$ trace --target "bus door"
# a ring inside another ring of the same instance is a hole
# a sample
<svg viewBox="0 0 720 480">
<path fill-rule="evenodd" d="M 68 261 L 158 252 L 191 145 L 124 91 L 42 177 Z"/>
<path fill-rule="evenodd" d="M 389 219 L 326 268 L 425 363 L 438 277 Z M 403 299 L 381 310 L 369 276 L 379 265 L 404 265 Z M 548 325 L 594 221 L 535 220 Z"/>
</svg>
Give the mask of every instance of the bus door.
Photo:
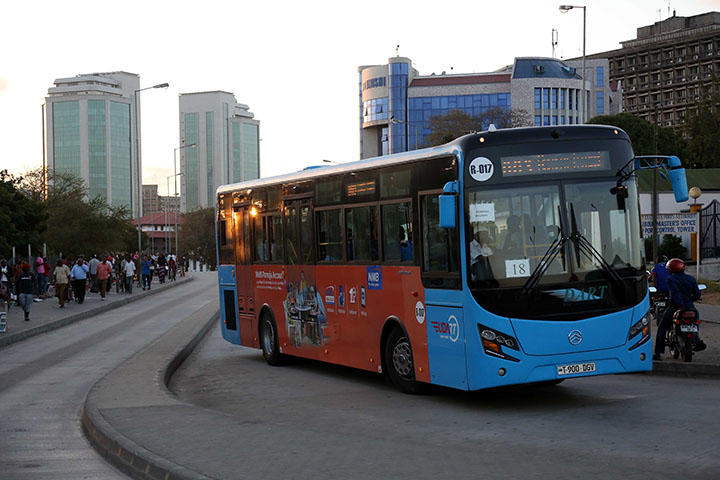
<svg viewBox="0 0 720 480">
<path fill-rule="evenodd" d="M 462 389 L 468 389 L 465 341 L 465 332 L 459 258 L 458 229 L 448 229 L 439 227 L 439 200 L 440 190 L 419 192 L 421 232 L 422 266 L 421 277 L 425 292 L 429 366 L 432 383 Z"/>
<path fill-rule="evenodd" d="M 314 273 L 314 245 L 313 214 L 311 197 L 291 198 L 284 201 L 286 273 L 286 279 L 288 287 L 288 298 L 291 306 L 288 321 L 287 330 L 297 348 L 307 344 L 322 345 L 326 328 L 325 319 L 318 315 L 316 309 L 317 299 Z"/>
<path fill-rule="evenodd" d="M 233 216 L 236 240 L 236 253 L 238 304 L 240 331 L 241 338 L 249 340 L 256 337 L 252 328 L 252 324 L 255 315 L 254 292 L 252 280 L 251 258 L 250 204 L 235 206 Z"/>
</svg>

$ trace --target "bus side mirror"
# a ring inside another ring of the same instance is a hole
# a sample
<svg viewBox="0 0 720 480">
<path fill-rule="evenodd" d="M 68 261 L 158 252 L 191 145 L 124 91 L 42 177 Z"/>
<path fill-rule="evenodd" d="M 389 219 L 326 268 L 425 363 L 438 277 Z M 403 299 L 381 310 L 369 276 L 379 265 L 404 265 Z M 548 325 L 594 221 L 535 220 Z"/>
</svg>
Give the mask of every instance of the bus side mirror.
<svg viewBox="0 0 720 480">
<path fill-rule="evenodd" d="M 685 169 L 681 167 L 681 163 L 678 157 L 672 155 L 668 160 L 668 165 L 669 177 L 673 190 L 676 202 L 686 202 L 689 197 Z"/>
<path fill-rule="evenodd" d="M 440 214 L 439 225 L 442 228 L 456 228 L 456 195 L 452 194 L 439 195 L 439 210 Z"/>
<path fill-rule="evenodd" d="M 458 190 L 458 181 L 453 181 L 445 184 L 443 189 L 443 193 L 439 197 L 439 226 L 442 228 L 456 228 L 456 202 Z"/>
</svg>

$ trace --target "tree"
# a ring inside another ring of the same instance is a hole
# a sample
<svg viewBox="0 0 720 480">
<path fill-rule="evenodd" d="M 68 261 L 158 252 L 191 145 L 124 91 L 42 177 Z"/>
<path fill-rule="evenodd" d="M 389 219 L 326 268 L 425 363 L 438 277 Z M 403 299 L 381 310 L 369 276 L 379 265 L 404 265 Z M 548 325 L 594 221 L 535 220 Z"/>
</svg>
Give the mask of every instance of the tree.
<svg viewBox="0 0 720 480">
<path fill-rule="evenodd" d="M 42 244 L 42 234 L 45 230 L 47 218 L 42 203 L 26 195 L 20 187 L 24 178 L 10 175 L 7 170 L 1 170 L 0 175 L 0 257 L 6 258 L 11 255 L 12 247 L 25 247 L 28 243 L 32 246 L 34 251 L 38 251 Z"/>
<path fill-rule="evenodd" d="M 594 117 L 586 123 L 614 126 L 621 129 L 627 133 L 632 143 L 635 155 L 676 155 L 683 159 L 686 147 L 685 142 L 672 128 L 658 126 L 644 119 L 629 113 L 622 113 L 614 115 L 603 115 Z"/>
<path fill-rule="evenodd" d="M 87 200 L 87 190 L 84 180 L 71 174 L 47 172 L 48 181 L 47 196 L 42 205 L 47 215 L 47 230 L 44 235 L 49 251 L 55 254 L 64 254 L 70 258 L 82 254 L 105 253 L 121 251 L 131 251 L 135 250 L 136 228 L 132 225 L 130 211 L 126 206 L 109 206 L 102 196 Z M 29 198 L 42 198 L 44 185 L 42 168 L 26 174 L 21 188 Z"/>
<path fill-rule="evenodd" d="M 460 110 L 453 110 L 445 115 L 432 116 L 429 121 L 431 133 L 425 137 L 424 146 L 434 146 L 450 142 L 463 135 L 488 128 L 490 124 L 494 124 L 497 128 L 506 128 L 526 126 L 530 126 L 530 116 L 525 110 L 517 109 L 507 109 L 500 107 L 492 107 L 478 116 L 472 116 Z"/>
<path fill-rule="evenodd" d="M 687 258 L 687 249 L 682 244 L 682 240 L 680 237 L 669 234 L 665 234 L 661 244 L 658 249 L 659 255 L 664 255 L 668 258 Z"/>
<path fill-rule="evenodd" d="M 183 215 L 183 222 L 180 228 L 180 243 L 179 247 L 181 252 L 187 252 L 190 258 L 208 265 L 214 269 L 217 265 L 216 259 L 215 238 L 215 216 L 213 207 L 198 209 Z"/>
<path fill-rule="evenodd" d="M 720 167 L 720 140 L 718 136 L 720 129 L 720 85 L 716 80 L 704 90 L 700 100 L 694 108 L 687 111 L 683 128 L 688 140 L 687 152 L 691 161 L 694 166 L 705 168 Z"/>
</svg>

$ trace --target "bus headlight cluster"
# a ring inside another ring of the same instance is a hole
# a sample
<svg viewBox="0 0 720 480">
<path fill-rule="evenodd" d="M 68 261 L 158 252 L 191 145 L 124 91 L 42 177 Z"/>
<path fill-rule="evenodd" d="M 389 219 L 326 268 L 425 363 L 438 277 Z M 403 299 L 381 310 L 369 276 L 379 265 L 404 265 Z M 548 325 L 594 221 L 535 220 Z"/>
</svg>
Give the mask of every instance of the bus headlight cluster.
<svg viewBox="0 0 720 480">
<path fill-rule="evenodd" d="M 491 356 L 517 362 L 520 360 L 504 353 L 502 346 L 514 350 L 519 351 L 519 344 L 515 338 L 507 334 L 502 333 L 482 325 L 478 324 L 478 329 L 483 347 L 485 353 Z"/>
<path fill-rule="evenodd" d="M 650 321 L 647 314 L 646 314 L 637 322 L 630 327 L 628 335 L 628 340 L 635 338 L 637 335 L 642 334 L 641 337 L 629 350 L 633 350 L 643 344 L 647 342 L 650 338 Z"/>
</svg>

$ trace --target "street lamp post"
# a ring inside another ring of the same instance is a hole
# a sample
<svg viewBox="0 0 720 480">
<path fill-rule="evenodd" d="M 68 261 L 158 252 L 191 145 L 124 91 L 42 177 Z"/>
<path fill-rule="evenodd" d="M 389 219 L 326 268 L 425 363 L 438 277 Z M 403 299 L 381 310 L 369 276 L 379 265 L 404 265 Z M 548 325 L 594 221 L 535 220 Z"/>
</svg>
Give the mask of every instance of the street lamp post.
<svg viewBox="0 0 720 480">
<path fill-rule="evenodd" d="M 177 161 L 176 156 L 178 151 L 187 148 L 191 148 L 196 147 L 196 142 L 191 144 L 182 146 L 174 148 L 173 157 L 173 171 L 174 193 L 174 197 L 176 200 L 178 195 L 177 188 L 177 176 L 184 175 L 184 172 L 177 173 Z M 176 212 L 174 207 L 173 209 L 175 214 L 175 252 L 176 258 L 178 253 L 178 231 L 177 217 L 179 213 L 179 203 Z M 168 200 L 170 194 L 168 189 Z"/>
<path fill-rule="evenodd" d="M 142 186 L 139 139 L 138 114 L 137 95 L 139 92 L 150 89 L 165 88 L 169 87 L 169 83 L 163 83 L 152 86 L 134 90 L 133 95 L 133 101 L 135 108 L 134 112 L 135 120 L 135 132 L 136 154 L 136 171 L 137 193 L 137 207 L 136 214 L 138 237 L 138 254 L 142 253 L 141 225 L 142 203 Z"/>
<path fill-rule="evenodd" d="M 559 9 L 563 14 L 574 8 L 583 8 L 583 44 L 582 67 L 582 75 L 583 97 L 583 112 L 582 117 L 585 124 L 587 120 L 587 109 L 586 86 L 586 6 L 561 5 Z"/>
</svg>

